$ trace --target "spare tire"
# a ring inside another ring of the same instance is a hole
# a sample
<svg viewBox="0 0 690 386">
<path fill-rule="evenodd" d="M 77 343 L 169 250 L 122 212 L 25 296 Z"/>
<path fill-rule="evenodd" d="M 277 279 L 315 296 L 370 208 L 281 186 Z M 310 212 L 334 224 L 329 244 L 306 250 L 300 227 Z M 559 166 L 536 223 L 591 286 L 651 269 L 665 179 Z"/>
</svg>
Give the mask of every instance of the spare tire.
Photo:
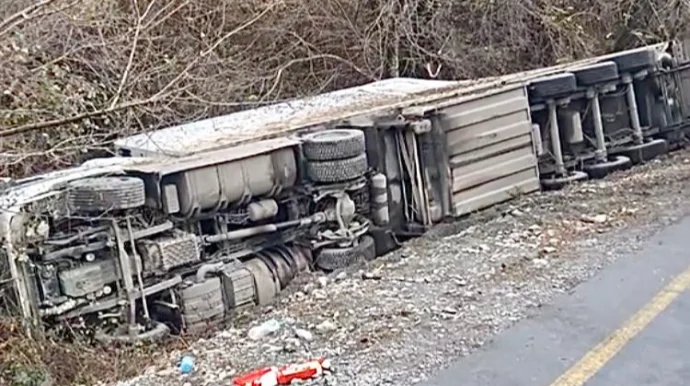
<svg viewBox="0 0 690 386">
<path fill-rule="evenodd" d="M 354 129 L 334 129 L 305 134 L 302 138 L 303 142 L 302 148 L 305 156 L 308 160 L 318 161 L 336 160 L 354 157 L 365 152 L 365 136 L 363 131 Z"/>
<path fill-rule="evenodd" d="M 337 160 L 317 162 L 317 161 L 308 162 L 306 166 L 307 175 L 312 181 L 322 183 L 333 183 L 349 181 L 363 176 L 368 170 L 368 163 L 366 154 L 363 153 L 357 156 L 349 158 Z"/>
<path fill-rule="evenodd" d="M 307 163 L 307 175 L 313 182 L 332 183 L 350 181 L 363 176 L 369 169 L 369 165 L 366 154 L 361 154 L 355 157 L 331 161 L 318 162 L 314 161 Z"/>
<path fill-rule="evenodd" d="M 102 177 L 90 178 L 74 181 L 69 184 L 67 188 L 67 203 L 71 210 L 82 212 L 99 212 L 113 210 L 133 209 L 144 205 L 145 201 L 145 189 L 143 180 L 135 177 L 119 176 L 121 177 Z"/>
<path fill-rule="evenodd" d="M 541 98 L 545 98 L 563 96 L 576 91 L 576 81 L 575 76 L 571 73 L 563 73 L 545 77 L 532 81 L 528 88 L 530 90 L 532 97 Z"/>
<path fill-rule="evenodd" d="M 573 73 L 576 77 L 577 83 L 583 86 L 589 86 L 614 81 L 619 78 L 618 68 L 615 62 L 610 61 L 592 65 L 574 70 Z"/>
<path fill-rule="evenodd" d="M 627 72 L 633 72 L 654 67 L 656 64 L 656 55 L 654 51 L 650 49 L 646 49 L 632 52 L 623 53 L 612 58 L 610 60 L 616 63 L 620 73 Z"/>
<path fill-rule="evenodd" d="M 376 255 L 375 243 L 373 238 L 369 235 L 365 235 L 360 238 L 359 243 L 355 246 L 344 248 L 335 248 L 331 247 L 323 248 L 318 252 L 315 261 L 316 266 L 321 269 L 327 271 L 331 271 L 344 268 L 361 261 L 371 261 L 375 259 Z"/>
</svg>

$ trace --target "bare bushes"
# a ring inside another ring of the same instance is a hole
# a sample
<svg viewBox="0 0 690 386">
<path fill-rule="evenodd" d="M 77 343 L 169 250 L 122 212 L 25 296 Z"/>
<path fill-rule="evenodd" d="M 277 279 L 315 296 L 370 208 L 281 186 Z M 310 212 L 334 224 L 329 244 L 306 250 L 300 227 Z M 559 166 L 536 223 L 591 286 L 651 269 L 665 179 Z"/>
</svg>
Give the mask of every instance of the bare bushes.
<svg viewBox="0 0 690 386">
<path fill-rule="evenodd" d="M 30 337 L 20 325 L 11 319 L 0 318 L 0 385 L 26 386 L 94 384 L 134 377 L 145 367 L 155 365 L 157 360 L 166 357 L 167 351 L 158 346 L 138 347 L 97 347 L 77 342 L 67 342 L 36 334 Z M 182 342 L 173 341 L 168 348 L 182 347 Z"/>
<path fill-rule="evenodd" d="M 538 0 L 534 1 L 462 0 L 261 0 L 242 1 L 188 0 L 46 0 L 39 2 L 14 2 L 14 9 L 5 9 L 0 30 L 0 168 L 0 175 L 23 176 L 43 170 L 63 167 L 79 159 L 86 150 L 107 149 L 108 142 L 117 136 L 224 113 L 274 101 L 326 91 L 391 76 L 408 76 L 450 79 L 483 77 L 532 68 L 616 49 L 644 44 L 674 36 L 688 13 L 688 5 L 682 0 Z M 20 5 L 28 8 L 16 18 Z"/>
</svg>

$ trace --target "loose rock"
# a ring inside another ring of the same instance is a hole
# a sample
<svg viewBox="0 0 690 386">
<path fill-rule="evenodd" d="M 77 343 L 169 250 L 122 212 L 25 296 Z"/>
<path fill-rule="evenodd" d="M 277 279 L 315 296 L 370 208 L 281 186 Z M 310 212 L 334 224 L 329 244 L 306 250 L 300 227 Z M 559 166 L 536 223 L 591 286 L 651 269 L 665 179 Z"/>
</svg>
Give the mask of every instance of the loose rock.
<svg viewBox="0 0 690 386">
<path fill-rule="evenodd" d="M 276 319 L 272 319 L 265 322 L 258 326 L 252 327 L 248 332 L 248 337 L 253 340 L 259 340 L 278 331 L 280 328 L 280 324 Z"/>
<path fill-rule="evenodd" d="M 313 339 L 314 338 L 312 333 L 311 332 L 304 329 L 296 329 L 295 331 L 295 335 L 301 339 L 307 341 L 312 341 Z"/>
<path fill-rule="evenodd" d="M 316 327 L 317 330 L 323 332 L 328 332 L 333 331 L 337 329 L 337 325 L 331 321 L 325 320 L 327 321 L 324 321 Z"/>
<path fill-rule="evenodd" d="M 362 274 L 362 278 L 366 280 L 381 280 L 382 278 L 382 276 L 380 274 L 372 272 L 366 272 Z"/>
</svg>

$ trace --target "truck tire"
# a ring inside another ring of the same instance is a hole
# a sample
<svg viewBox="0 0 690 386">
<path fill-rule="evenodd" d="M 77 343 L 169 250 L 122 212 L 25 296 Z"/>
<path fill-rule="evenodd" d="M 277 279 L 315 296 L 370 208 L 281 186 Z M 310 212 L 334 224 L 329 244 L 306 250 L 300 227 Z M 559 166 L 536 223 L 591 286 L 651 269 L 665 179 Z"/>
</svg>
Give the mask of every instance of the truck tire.
<svg viewBox="0 0 690 386">
<path fill-rule="evenodd" d="M 589 177 L 586 172 L 578 171 L 574 171 L 563 177 L 552 177 L 541 179 L 540 182 L 543 189 L 549 191 L 553 191 L 562 189 L 567 186 L 575 183 L 587 180 Z"/>
<path fill-rule="evenodd" d="M 292 279 L 290 266 L 287 263 L 278 252 L 269 249 L 256 255 L 268 268 L 276 282 L 276 285 L 279 290 L 285 289 Z"/>
<path fill-rule="evenodd" d="M 561 73 L 532 81 L 528 88 L 532 96 L 536 98 L 546 99 L 552 97 L 564 96 L 575 91 L 576 89 L 576 81 L 575 76 L 571 73 Z"/>
<path fill-rule="evenodd" d="M 79 180 L 73 182 L 68 185 L 67 198 L 67 203 L 71 210 L 82 212 L 96 212 L 112 210 L 116 210 L 131 209 L 143 206 L 145 202 L 145 189 L 143 180 L 135 177 L 98 177 Z"/>
<path fill-rule="evenodd" d="M 289 251 L 286 250 L 286 248 L 276 248 L 271 251 L 275 257 L 274 259 L 277 267 L 282 289 L 285 289 L 298 273 L 297 265 L 296 265 L 291 256 Z"/>
<path fill-rule="evenodd" d="M 654 51 L 649 49 L 642 50 L 618 55 L 610 59 L 612 61 L 616 63 L 618 67 L 619 73 L 628 72 L 634 72 L 649 68 L 654 67 L 656 63 L 656 56 Z"/>
<path fill-rule="evenodd" d="M 614 81 L 619 78 L 618 68 L 615 62 L 610 61 L 592 65 L 579 69 L 573 71 L 578 84 L 584 86 L 589 86 Z"/>
<path fill-rule="evenodd" d="M 96 341 L 109 346 L 115 343 L 126 344 L 152 343 L 159 342 L 168 337 L 170 333 L 170 328 L 165 324 L 158 322 L 154 322 L 154 326 L 150 329 L 133 336 L 130 335 L 121 331 L 107 331 L 100 329 L 95 332 L 94 337 Z"/>
<path fill-rule="evenodd" d="M 181 291 L 181 301 L 183 306 L 182 313 L 182 317 L 188 333 L 197 333 L 205 331 L 209 326 L 214 326 L 223 320 L 225 309 L 220 278 L 214 277 L 208 279 L 201 283 L 196 283 L 191 286 L 186 288 Z"/>
<path fill-rule="evenodd" d="M 590 179 L 601 179 L 614 172 L 628 169 L 633 165 L 629 157 L 618 155 L 616 156 L 610 156 L 606 162 L 594 163 L 584 166 L 583 171 L 587 173 Z"/>
<path fill-rule="evenodd" d="M 344 248 L 335 248 L 331 247 L 323 248 L 318 252 L 315 261 L 316 266 L 321 269 L 327 271 L 331 271 L 344 268 L 361 261 L 371 261 L 375 259 L 376 253 L 374 240 L 370 235 L 365 235 L 360 238 L 359 243 L 355 246 Z"/>
<path fill-rule="evenodd" d="M 618 151 L 616 151 L 616 154 L 625 156 L 629 158 L 634 166 L 654 159 L 663 154 L 667 153 L 669 148 L 667 140 L 661 139 L 655 139 L 639 145 L 632 145 Z"/>
<path fill-rule="evenodd" d="M 315 161 L 324 161 L 345 159 L 357 156 L 365 152 L 365 136 L 363 131 L 352 129 L 333 129 L 307 134 L 302 137 L 303 141 L 302 147 L 304 155 L 308 160 Z"/>
<path fill-rule="evenodd" d="M 328 161 L 323 161 L 319 162 L 315 161 L 307 163 L 306 168 L 308 177 L 314 182 L 327 183 L 333 183 L 349 181 L 362 176 L 368 171 L 368 164 L 366 154 L 361 154 L 354 157 L 344 159 Z"/>
</svg>

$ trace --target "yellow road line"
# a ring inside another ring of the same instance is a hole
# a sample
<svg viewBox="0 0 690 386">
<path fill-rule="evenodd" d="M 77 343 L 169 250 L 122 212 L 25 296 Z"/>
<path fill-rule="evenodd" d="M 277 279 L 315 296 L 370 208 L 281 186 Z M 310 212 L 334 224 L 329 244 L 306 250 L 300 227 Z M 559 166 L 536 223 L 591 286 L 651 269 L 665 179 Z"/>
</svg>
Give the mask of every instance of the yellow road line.
<svg viewBox="0 0 690 386">
<path fill-rule="evenodd" d="M 580 386 L 586 382 L 602 368 L 630 341 L 637 335 L 653 320 L 661 313 L 684 291 L 690 287 L 690 267 L 665 287 L 649 302 L 624 324 L 591 350 L 566 372 L 553 382 L 550 386 Z"/>
</svg>

